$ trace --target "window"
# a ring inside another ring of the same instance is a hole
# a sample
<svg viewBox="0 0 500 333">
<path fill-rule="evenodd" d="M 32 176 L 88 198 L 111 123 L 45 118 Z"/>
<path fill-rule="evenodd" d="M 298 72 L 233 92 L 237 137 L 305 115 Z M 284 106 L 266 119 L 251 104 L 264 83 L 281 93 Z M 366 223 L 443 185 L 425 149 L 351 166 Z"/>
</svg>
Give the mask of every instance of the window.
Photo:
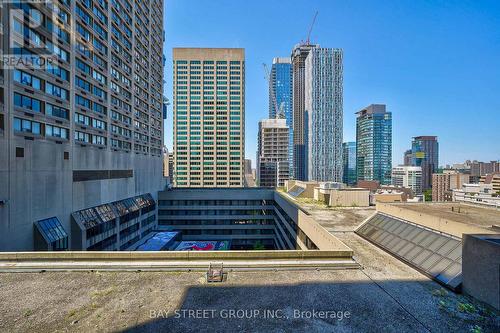
<svg viewBox="0 0 500 333">
<path fill-rule="evenodd" d="M 80 131 L 75 131 L 74 137 L 75 141 L 86 142 L 86 143 L 90 143 L 90 135 L 88 133 L 78 132 Z"/>
<path fill-rule="evenodd" d="M 90 74 L 91 72 L 90 66 L 85 63 L 79 59 L 76 59 L 76 67 L 80 70 L 85 73 Z"/>
<path fill-rule="evenodd" d="M 41 89 L 41 81 L 38 77 L 34 76 L 31 75 L 27 73 L 16 69 L 14 72 L 14 80 L 19 83 L 26 85 L 39 90 Z"/>
<path fill-rule="evenodd" d="M 75 85 L 80 88 L 89 92 L 91 91 L 91 88 L 90 83 L 81 78 L 77 76 L 75 76 Z"/>
<path fill-rule="evenodd" d="M 89 126 L 90 124 L 90 117 L 84 115 L 79 113 L 75 113 L 75 123 L 84 125 Z"/>
<path fill-rule="evenodd" d="M 67 129 L 56 126 L 46 124 L 45 127 L 45 135 L 48 136 L 57 137 L 65 139 L 68 139 L 68 134 L 69 130 Z"/>
<path fill-rule="evenodd" d="M 65 119 L 69 119 L 69 110 L 58 106 L 53 105 L 49 103 L 46 103 L 45 108 L 45 112 L 47 115 L 51 115 L 57 117 Z"/>
<path fill-rule="evenodd" d="M 75 99 L 76 105 L 84 107 L 90 109 L 90 100 L 87 99 L 79 95 L 75 95 Z"/>
<path fill-rule="evenodd" d="M 41 103 L 39 100 L 35 99 L 16 93 L 14 93 L 14 104 L 15 106 L 24 108 L 36 112 L 41 112 Z"/>
<path fill-rule="evenodd" d="M 47 62 L 46 71 L 51 74 L 55 75 L 66 81 L 68 81 L 69 77 L 69 73 L 67 70 L 49 62 Z"/>
<path fill-rule="evenodd" d="M 33 134 L 40 135 L 41 133 L 41 125 L 40 123 L 28 120 L 15 117 L 14 120 L 14 129 L 15 131 L 32 133 Z"/>
<path fill-rule="evenodd" d="M 104 130 L 106 129 L 106 122 L 104 122 L 100 120 L 96 119 L 92 119 L 92 125 L 95 129 L 96 128 Z"/>
<path fill-rule="evenodd" d="M 97 135 L 93 135 L 92 138 L 92 143 L 95 144 L 102 145 L 106 145 L 106 138 L 102 136 Z"/>
<path fill-rule="evenodd" d="M 94 85 L 93 90 L 94 95 L 98 96 L 99 97 L 104 99 L 108 97 L 107 96 L 106 92 L 103 92 L 105 91 L 101 89 L 95 86 Z"/>
<path fill-rule="evenodd" d="M 93 110 L 96 112 L 103 114 L 107 114 L 107 108 L 104 106 L 95 102 L 93 104 Z"/>
<path fill-rule="evenodd" d="M 45 86 L 45 92 L 54 96 L 67 100 L 69 96 L 69 94 L 67 90 L 58 86 L 47 82 Z"/>
</svg>

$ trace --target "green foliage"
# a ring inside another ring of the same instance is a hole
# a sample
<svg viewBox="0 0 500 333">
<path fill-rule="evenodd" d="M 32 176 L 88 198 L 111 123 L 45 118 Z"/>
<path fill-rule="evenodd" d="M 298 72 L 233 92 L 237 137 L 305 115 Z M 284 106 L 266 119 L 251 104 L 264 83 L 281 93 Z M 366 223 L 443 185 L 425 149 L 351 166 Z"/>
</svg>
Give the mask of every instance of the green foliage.
<svg viewBox="0 0 500 333">
<path fill-rule="evenodd" d="M 444 288 L 439 288 L 441 289 L 434 289 L 432 292 L 432 294 L 433 296 L 442 297 L 446 296 L 448 293 Z"/>
<path fill-rule="evenodd" d="M 457 305 L 457 307 L 458 311 L 463 312 L 471 313 L 475 313 L 476 312 L 476 308 L 472 304 L 468 303 L 463 303 L 459 302 Z"/>
<path fill-rule="evenodd" d="M 261 243 L 263 242 L 257 241 L 256 241 L 253 246 L 253 250 L 265 250 L 265 246 Z"/>
<path fill-rule="evenodd" d="M 429 190 L 425 190 L 423 193 L 425 200 L 425 202 L 429 202 L 432 201 L 432 191 L 430 188 Z"/>
<path fill-rule="evenodd" d="M 470 330 L 470 332 L 475 333 L 482 333 L 483 331 L 481 327 L 477 325 L 473 326 Z"/>
</svg>

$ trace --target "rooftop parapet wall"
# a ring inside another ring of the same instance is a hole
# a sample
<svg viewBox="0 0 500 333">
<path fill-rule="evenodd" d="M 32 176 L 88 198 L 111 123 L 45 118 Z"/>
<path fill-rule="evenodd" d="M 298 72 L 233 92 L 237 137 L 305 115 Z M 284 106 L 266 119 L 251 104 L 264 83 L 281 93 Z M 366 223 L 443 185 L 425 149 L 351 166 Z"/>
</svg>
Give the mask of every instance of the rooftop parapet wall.
<svg viewBox="0 0 500 333">
<path fill-rule="evenodd" d="M 454 220 L 450 213 L 453 206 L 459 207 L 459 204 L 450 204 L 443 206 L 442 210 L 436 213 L 433 207 L 439 207 L 434 204 L 415 203 L 411 204 L 383 203 L 377 202 L 376 207 L 377 211 L 426 227 L 458 237 L 462 239 L 462 234 L 474 234 L 489 233 L 494 234 L 498 232 L 486 224 L 482 225 L 475 224 L 472 220 L 468 222 Z M 468 207 L 462 205 L 461 208 L 466 211 Z M 461 215 L 460 219 L 464 219 Z M 499 216 L 500 219 L 500 211 Z"/>
<path fill-rule="evenodd" d="M 336 237 L 331 234 L 323 227 L 318 223 L 309 215 L 305 213 L 302 209 L 293 203 L 286 199 L 284 195 L 276 191 L 274 200 L 285 210 L 290 217 L 296 221 L 299 228 L 313 241 L 320 251 L 342 251 L 340 252 L 348 251 L 352 253 L 354 252 Z"/>
</svg>

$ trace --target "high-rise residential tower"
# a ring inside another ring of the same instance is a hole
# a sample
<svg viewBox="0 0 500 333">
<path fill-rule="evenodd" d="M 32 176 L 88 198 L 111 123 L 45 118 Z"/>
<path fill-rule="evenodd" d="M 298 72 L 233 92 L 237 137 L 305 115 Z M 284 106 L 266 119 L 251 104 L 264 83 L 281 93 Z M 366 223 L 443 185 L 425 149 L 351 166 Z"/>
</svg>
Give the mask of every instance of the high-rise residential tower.
<svg viewBox="0 0 500 333">
<path fill-rule="evenodd" d="M 356 113 L 357 117 L 356 130 L 357 180 L 375 180 L 385 185 L 391 184 L 392 152 L 392 114 L 386 111 L 386 106 L 382 104 L 372 104 Z"/>
<path fill-rule="evenodd" d="M 277 114 L 280 114 L 279 117 L 284 117 L 289 130 L 289 157 L 290 175 L 293 179 L 293 123 L 292 100 L 293 93 L 292 88 L 292 70 L 291 59 L 288 57 L 273 58 L 273 62 L 270 75 L 269 98 L 269 119 L 275 119 Z M 278 113 L 276 110 L 276 104 L 278 108 Z"/>
<path fill-rule="evenodd" d="M 439 160 L 439 147 L 437 139 L 437 136 L 419 136 L 413 138 L 412 145 L 412 165 L 416 166 L 420 166 L 422 169 L 422 190 L 424 191 L 430 189 L 432 186 L 432 174 L 437 172 Z"/>
<path fill-rule="evenodd" d="M 342 182 L 342 173 L 343 165 L 342 161 L 343 125 L 343 53 L 341 49 L 325 48 L 316 47 L 311 49 L 305 61 L 305 104 L 307 143 L 306 147 L 308 180 L 328 182 Z"/>
<path fill-rule="evenodd" d="M 244 49 L 236 48 L 173 48 L 173 56 L 174 82 L 173 86 L 174 142 L 174 186 L 181 187 L 244 187 L 244 111 L 245 101 L 244 90 L 245 64 Z"/>
<path fill-rule="evenodd" d="M 155 198 L 164 185 L 162 173 L 163 119 L 162 115 L 163 71 L 163 0 L 146 1 L 122 0 L 108 1 L 88 0 L 84 1 L 17 1 L 1 7 L 2 60 L 15 56 L 19 59 L 48 59 L 40 67 L 23 60 L 10 67 L 3 62 L 0 75 L 0 250 L 14 251 L 40 249 L 51 250 L 117 250 L 130 248 L 157 225 Z"/>
<path fill-rule="evenodd" d="M 268 187 L 279 187 L 284 186 L 284 182 L 289 179 L 288 148 L 288 127 L 285 119 L 264 119 L 259 122 L 258 142 L 257 161 L 257 177 L 259 186 Z"/>
<path fill-rule="evenodd" d="M 307 142 L 307 120 L 305 117 L 305 61 L 311 49 L 312 49 L 318 46 L 309 44 L 296 45 L 292 51 L 291 57 L 292 65 L 292 72 L 293 100 L 292 104 L 293 120 L 293 166 L 294 170 L 293 175 L 296 180 L 307 180 L 308 175 L 307 166 L 307 154 L 306 150 Z"/>
<path fill-rule="evenodd" d="M 354 186 L 357 182 L 356 165 L 356 142 L 344 142 L 343 145 L 343 183 L 344 183 L 350 186 Z"/>
</svg>

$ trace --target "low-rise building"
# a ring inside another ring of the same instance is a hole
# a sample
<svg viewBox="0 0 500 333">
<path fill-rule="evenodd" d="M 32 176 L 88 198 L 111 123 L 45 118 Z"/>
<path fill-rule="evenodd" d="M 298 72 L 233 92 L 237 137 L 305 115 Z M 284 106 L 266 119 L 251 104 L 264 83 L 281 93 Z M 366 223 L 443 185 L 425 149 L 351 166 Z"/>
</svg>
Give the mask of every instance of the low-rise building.
<svg viewBox="0 0 500 333">
<path fill-rule="evenodd" d="M 402 191 L 392 190 L 378 190 L 377 192 L 373 194 L 372 199 L 372 203 L 390 203 L 405 202 L 409 199 L 406 193 Z"/>
<path fill-rule="evenodd" d="M 497 193 L 500 192 L 500 173 L 492 173 L 480 177 L 480 184 L 491 184 L 492 186 L 492 190 Z"/>
<path fill-rule="evenodd" d="M 463 184 L 462 189 L 456 189 L 452 190 L 452 199 L 453 201 L 473 203 L 476 204 L 489 206 L 500 207 L 500 194 L 499 194 L 493 190 L 493 186 L 490 182 L 490 184 Z"/>
</svg>

